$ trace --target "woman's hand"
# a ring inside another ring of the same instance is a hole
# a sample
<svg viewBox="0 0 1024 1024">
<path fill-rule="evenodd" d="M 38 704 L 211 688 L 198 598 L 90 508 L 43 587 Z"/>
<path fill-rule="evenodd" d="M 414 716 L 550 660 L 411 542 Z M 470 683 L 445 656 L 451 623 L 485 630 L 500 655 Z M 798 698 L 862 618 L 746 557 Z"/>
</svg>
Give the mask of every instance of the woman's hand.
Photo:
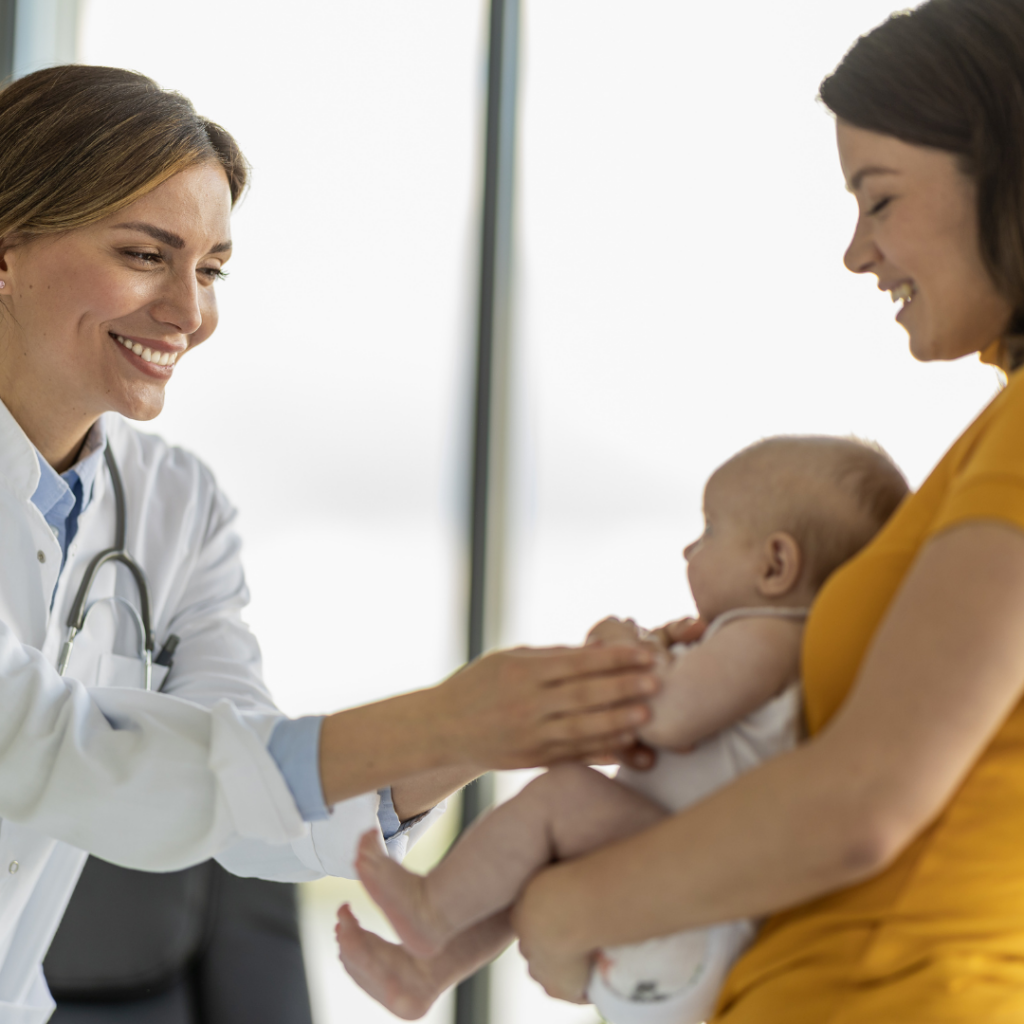
<svg viewBox="0 0 1024 1024">
<path fill-rule="evenodd" d="M 651 716 L 645 701 L 659 686 L 651 671 L 653 655 L 644 648 L 610 645 L 578 648 L 518 649 L 488 654 L 450 677 L 436 689 L 440 706 L 438 725 L 449 734 L 449 743 L 463 752 L 463 761 L 490 769 L 521 768 L 612 753 L 631 747 L 636 739 L 636 729 Z"/>
<path fill-rule="evenodd" d="M 540 984 L 550 996 L 574 1003 L 589 1003 L 586 992 L 593 961 L 593 951 L 575 948 L 559 923 L 558 916 L 550 912 L 557 904 L 557 875 L 553 876 L 549 869 L 541 872 L 530 882 L 512 911 L 512 925 L 519 939 L 520 952 L 527 961 L 530 975 Z"/>
<path fill-rule="evenodd" d="M 532 767 L 567 760 L 606 759 L 634 746 L 637 729 L 651 716 L 646 701 L 660 686 L 652 671 L 654 655 L 646 648 L 620 645 L 596 645 L 579 648 L 519 649 L 495 652 L 474 661 L 437 686 L 331 715 L 323 722 L 320 747 L 321 780 L 327 805 L 426 771 L 464 765 L 466 778 L 487 770 Z"/>
</svg>

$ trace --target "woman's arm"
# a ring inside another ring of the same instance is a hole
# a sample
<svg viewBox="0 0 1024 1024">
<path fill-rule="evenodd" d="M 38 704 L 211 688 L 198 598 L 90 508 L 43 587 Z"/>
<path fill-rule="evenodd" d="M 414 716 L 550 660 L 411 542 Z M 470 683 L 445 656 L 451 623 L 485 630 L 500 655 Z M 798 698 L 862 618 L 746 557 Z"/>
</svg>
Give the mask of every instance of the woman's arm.
<svg viewBox="0 0 1024 1024">
<path fill-rule="evenodd" d="M 474 766 L 457 765 L 450 767 L 436 769 L 396 781 L 391 785 L 393 806 L 400 821 L 405 821 L 431 809 L 444 799 L 481 775 L 482 771 Z"/>
<path fill-rule="evenodd" d="M 554 996 L 581 999 L 591 950 L 724 920 L 774 912 L 875 875 L 886 867 L 942 810 L 1024 691 L 1024 532 L 996 522 L 975 522 L 956 527 L 928 542 L 908 574 L 872 642 L 846 702 L 824 731 L 798 750 L 768 762 L 697 805 L 636 836 L 579 859 L 549 868 L 532 881 L 516 909 L 514 921 L 533 973 Z"/>
<path fill-rule="evenodd" d="M 632 745 L 637 729 L 651 714 L 643 700 L 656 691 L 658 684 L 649 671 L 653 656 L 641 648 L 622 646 L 587 646 L 582 648 L 518 649 L 484 655 L 437 686 L 331 715 L 323 723 L 320 751 L 321 780 L 327 805 L 435 769 L 447 770 L 419 790 L 413 802 L 398 792 L 403 815 L 411 804 L 448 795 L 443 789 L 464 772 L 527 767 L 603 754 Z"/>
</svg>

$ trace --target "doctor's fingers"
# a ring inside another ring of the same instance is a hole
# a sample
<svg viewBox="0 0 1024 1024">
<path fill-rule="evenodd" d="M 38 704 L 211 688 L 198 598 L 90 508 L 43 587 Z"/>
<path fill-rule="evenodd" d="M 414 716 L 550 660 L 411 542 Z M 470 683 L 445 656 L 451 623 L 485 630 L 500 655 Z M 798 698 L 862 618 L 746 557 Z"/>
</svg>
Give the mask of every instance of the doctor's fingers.
<svg viewBox="0 0 1024 1024">
<path fill-rule="evenodd" d="M 501 658 L 509 669 L 519 672 L 538 682 L 554 685 L 573 678 L 634 668 L 643 668 L 652 665 L 654 659 L 651 650 L 632 644 L 595 644 L 579 647 L 519 648 L 494 653 L 493 657 Z"/>
<path fill-rule="evenodd" d="M 644 705 L 627 705 L 552 718 L 541 725 L 538 731 L 538 744 L 549 758 L 578 758 L 582 755 L 626 749 L 636 743 L 636 729 L 650 718 L 650 710 Z"/>
<path fill-rule="evenodd" d="M 657 692 L 660 687 L 658 679 L 650 672 L 633 670 L 591 675 L 564 681 L 550 687 L 543 693 L 543 715 L 556 717 L 581 713 L 629 703 L 634 707 Z M 640 704 L 642 708 L 646 711 L 646 705 Z"/>
</svg>

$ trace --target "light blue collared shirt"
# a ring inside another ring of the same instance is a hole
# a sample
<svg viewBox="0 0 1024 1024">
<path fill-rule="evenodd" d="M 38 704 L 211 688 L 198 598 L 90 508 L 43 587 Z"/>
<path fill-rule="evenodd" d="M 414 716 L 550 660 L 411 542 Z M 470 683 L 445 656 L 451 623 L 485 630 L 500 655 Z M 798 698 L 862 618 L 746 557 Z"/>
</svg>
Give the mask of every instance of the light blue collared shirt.
<svg viewBox="0 0 1024 1024">
<path fill-rule="evenodd" d="M 79 519 L 92 502 L 94 486 L 107 443 L 103 421 L 99 418 L 87 434 L 77 462 L 61 475 L 37 452 L 40 470 L 40 479 L 31 501 L 41 513 L 61 547 L 63 571 L 68 549 L 77 533 Z M 282 720 L 273 729 L 267 749 L 277 764 L 305 821 L 325 820 L 330 813 L 324 799 L 319 771 L 320 736 L 323 720 L 322 715 Z M 401 824 L 394 810 L 390 786 L 379 791 L 381 797 L 378 816 L 384 837 L 388 839 L 414 824 L 416 819 Z"/>
<path fill-rule="evenodd" d="M 89 431 L 82 446 L 79 459 L 70 469 L 59 475 L 40 454 L 36 452 L 40 470 L 40 479 L 31 500 L 43 516 L 60 545 L 62 553 L 61 569 L 63 569 L 68 547 L 77 533 L 78 519 L 91 503 L 94 484 L 106 445 L 106 437 L 102 420 L 98 420 Z"/>
</svg>

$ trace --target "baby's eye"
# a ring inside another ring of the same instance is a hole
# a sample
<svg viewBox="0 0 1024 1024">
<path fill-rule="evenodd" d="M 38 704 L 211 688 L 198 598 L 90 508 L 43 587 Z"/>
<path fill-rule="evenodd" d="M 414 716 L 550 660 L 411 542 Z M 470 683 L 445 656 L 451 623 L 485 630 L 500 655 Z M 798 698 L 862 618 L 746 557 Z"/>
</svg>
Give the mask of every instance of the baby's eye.
<svg viewBox="0 0 1024 1024">
<path fill-rule="evenodd" d="M 891 197 L 885 197 L 876 203 L 869 211 L 869 215 L 876 215 L 886 208 L 891 201 Z"/>
</svg>

